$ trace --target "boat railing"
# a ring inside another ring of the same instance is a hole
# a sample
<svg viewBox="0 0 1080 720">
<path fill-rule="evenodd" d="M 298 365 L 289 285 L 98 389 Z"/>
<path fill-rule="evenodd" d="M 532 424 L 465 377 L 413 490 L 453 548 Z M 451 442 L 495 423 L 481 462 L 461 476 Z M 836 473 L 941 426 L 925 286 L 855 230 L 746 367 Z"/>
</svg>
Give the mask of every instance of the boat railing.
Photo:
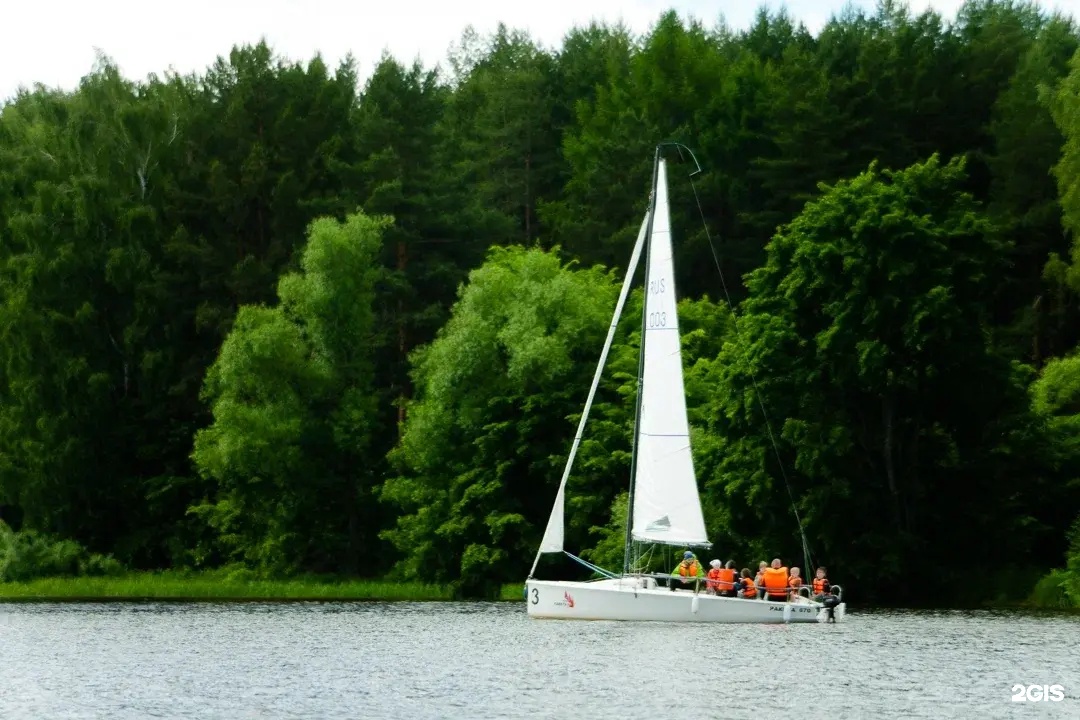
<svg viewBox="0 0 1080 720">
<path fill-rule="evenodd" d="M 700 587 L 700 591 L 703 592 L 707 589 L 707 578 L 684 578 L 678 575 L 672 575 L 664 573 L 655 572 L 653 573 L 641 573 L 641 575 L 651 577 L 658 580 L 663 580 L 669 583 L 673 580 L 677 580 L 686 584 L 689 584 L 695 580 L 699 581 Z M 738 577 L 736 581 L 731 589 L 737 592 L 735 596 L 728 596 L 735 599 L 754 600 L 758 597 L 744 597 L 742 594 L 742 588 Z M 754 590 L 759 593 L 765 588 L 762 586 L 753 585 Z"/>
<path fill-rule="evenodd" d="M 691 578 L 659 572 L 640 572 L 629 574 L 633 577 L 650 578 L 656 581 L 663 581 L 668 584 L 673 581 L 679 581 L 690 586 L 696 580 L 696 590 L 703 593 L 707 587 L 707 579 L 699 577 Z M 809 584 L 801 584 L 796 590 L 797 595 L 813 601 L 815 596 Z M 830 584 L 830 592 L 842 602 L 842 587 L 836 584 Z M 762 586 L 753 585 L 757 592 L 766 589 Z M 755 599 L 742 597 L 741 591 L 735 596 L 739 599 Z M 777 602 L 775 599 L 770 602 Z"/>
<path fill-rule="evenodd" d="M 818 596 L 814 594 L 810 585 L 804 584 L 799 587 L 798 591 L 801 596 L 804 590 L 806 594 L 807 599 L 813 600 Z M 841 586 L 835 584 L 829 585 L 829 590 L 832 595 L 836 596 L 839 601 L 842 601 L 842 590 Z"/>
</svg>

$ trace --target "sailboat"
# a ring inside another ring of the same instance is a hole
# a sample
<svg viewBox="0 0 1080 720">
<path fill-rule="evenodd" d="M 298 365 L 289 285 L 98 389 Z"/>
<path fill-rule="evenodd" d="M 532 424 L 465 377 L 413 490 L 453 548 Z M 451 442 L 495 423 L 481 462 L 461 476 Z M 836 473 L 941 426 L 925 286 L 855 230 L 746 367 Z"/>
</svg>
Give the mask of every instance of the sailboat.
<svg viewBox="0 0 1080 720">
<path fill-rule="evenodd" d="M 690 151 L 679 143 L 662 143 L 656 147 L 649 207 L 642 222 L 607 335 L 542 540 L 526 582 L 526 603 L 529 617 L 592 620 L 754 623 L 814 622 L 842 618 L 845 609 L 837 595 L 827 602 L 817 602 L 801 594 L 788 601 L 747 599 L 705 594 L 703 581 L 697 591 L 673 590 L 656 582 L 667 576 L 632 569 L 630 555 L 634 544 L 711 548 L 707 535 L 693 463 L 684 386 L 667 187 L 666 162 L 661 153 L 663 147 L 672 145 Z M 625 546 L 626 556 L 622 573 L 606 571 L 564 550 L 564 511 L 566 486 L 601 376 L 643 249 L 646 259 L 638 389 Z M 603 577 L 590 581 L 540 580 L 533 578 L 541 555 L 562 552 Z"/>
</svg>

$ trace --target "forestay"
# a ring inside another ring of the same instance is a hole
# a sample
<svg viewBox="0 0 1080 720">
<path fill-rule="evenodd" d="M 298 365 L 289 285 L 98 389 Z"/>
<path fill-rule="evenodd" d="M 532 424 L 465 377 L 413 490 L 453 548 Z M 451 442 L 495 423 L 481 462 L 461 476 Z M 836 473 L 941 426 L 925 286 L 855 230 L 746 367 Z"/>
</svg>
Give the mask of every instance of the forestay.
<svg viewBox="0 0 1080 720">
<path fill-rule="evenodd" d="M 582 438 L 583 432 L 612 342 L 628 296 L 632 280 L 640 260 L 647 230 L 649 217 L 647 213 L 639 231 L 626 274 L 594 376 L 564 470 L 551 514 L 533 567 L 535 572 L 536 563 L 541 553 L 562 552 L 564 543 L 564 509 L 565 487 L 579 446 Z"/>
<path fill-rule="evenodd" d="M 684 545 L 708 545 L 692 458 L 685 397 L 675 286 L 665 160 L 659 159 L 653 220 L 649 247 L 644 328 L 644 360 L 642 376 L 642 402 L 638 429 L 636 469 L 634 481 L 632 536 L 633 540 Z"/>
</svg>

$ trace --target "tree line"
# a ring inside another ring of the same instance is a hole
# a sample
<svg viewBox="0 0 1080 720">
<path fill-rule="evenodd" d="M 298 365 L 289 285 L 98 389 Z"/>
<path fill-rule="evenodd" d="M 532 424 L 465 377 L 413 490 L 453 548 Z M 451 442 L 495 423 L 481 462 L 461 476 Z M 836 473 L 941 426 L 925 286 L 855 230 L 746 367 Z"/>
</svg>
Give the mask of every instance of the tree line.
<svg viewBox="0 0 1080 720">
<path fill-rule="evenodd" d="M 61 537 L 134 568 L 246 566 L 269 576 L 309 573 L 404 577 L 452 583 L 471 596 L 525 576 L 539 542 L 643 211 L 656 143 L 673 138 L 692 146 L 705 171 L 693 178 L 673 155 L 669 175 L 686 379 L 696 467 L 710 534 L 724 559 L 800 558 L 796 507 L 815 557 L 864 600 L 948 603 L 1026 592 L 1049 567 L 1080 561 L 1080 190 L 1080 34 L 1074 20 L 1019 1 L 969 0 L 951 20 L 884 0 L 872 14 L 848 9 L 814 35 L 789 15 L 762 11 L 743 32 L 664 14 L 644 37 L 601 23 L 572 29 L 556 49 L 502 26 L 488 38 L 466 30 L 443 69 L 383 58 L 362 88 L 351 58 L 331 70 L 318 55 L 305 64 L 280 58 L 264 43 L 236 48 L 201 73 L 129 80 L 104 56 L 73 92 L 34 86 L 0 108 L 0 519 L 15 531 Z M 628 303 L 568 489 L 567 544 L 599 564 L 621 562 L 642 296 L 637 290 Z M 540 573 L 568 570 L 547 557 Z"/>
</svg>

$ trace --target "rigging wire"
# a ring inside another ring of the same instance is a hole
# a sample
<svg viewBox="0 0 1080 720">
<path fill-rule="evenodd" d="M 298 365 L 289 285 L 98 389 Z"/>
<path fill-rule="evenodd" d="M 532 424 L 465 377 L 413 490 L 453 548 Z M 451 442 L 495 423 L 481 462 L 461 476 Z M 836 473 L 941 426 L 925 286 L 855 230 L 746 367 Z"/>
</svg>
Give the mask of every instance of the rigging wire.
<svg viewBox="0 0 1080 720">
<path fill-rule="evenodd" d="M 804 557 L 806 577 L 810 577 L 814 571 L 811 554 L 802 521 L 798 511 L 771 422 L 751 364 L 747 359 L 746 367 L 765 422 L 768 435 L 798 524 Z M 698 192 L 692 173 L 689 178 L 695 200 L 714 262 L 720 278 L 721 285 L 732 319 L 733 328 L 738 337 L 739 331 L 737 315 L 728 290 L 719 259 L 703 210 Z"/>
</svg>

